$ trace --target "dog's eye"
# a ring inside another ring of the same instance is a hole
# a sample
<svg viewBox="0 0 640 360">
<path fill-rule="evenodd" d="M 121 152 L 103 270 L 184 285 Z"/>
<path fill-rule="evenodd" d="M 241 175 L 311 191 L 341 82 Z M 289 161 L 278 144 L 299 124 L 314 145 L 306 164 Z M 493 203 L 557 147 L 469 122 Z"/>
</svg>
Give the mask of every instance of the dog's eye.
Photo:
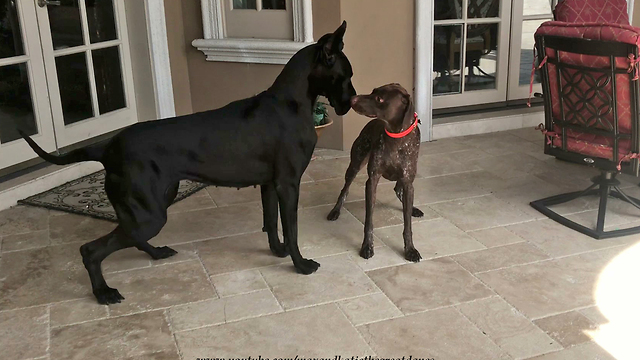
<svg viewBox="0 0 640 360">
<path fill-rule="evenodd" d="M 385 102 L 384 101 L 384 99 L 378 96 L 375 97 L 376 102 L 381 103 Z"/>
</svg>

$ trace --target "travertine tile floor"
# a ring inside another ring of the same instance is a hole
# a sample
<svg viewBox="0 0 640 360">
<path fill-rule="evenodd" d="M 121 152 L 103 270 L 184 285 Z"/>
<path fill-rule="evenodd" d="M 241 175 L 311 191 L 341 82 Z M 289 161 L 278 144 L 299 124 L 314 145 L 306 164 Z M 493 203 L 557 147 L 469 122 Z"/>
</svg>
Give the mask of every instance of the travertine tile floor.
<svg viewBox="0 0 640 360">
<path fill-rule="evenodd" d="M 262 227 L 259 189 L 209 188 L 172 207 L 167 226 L 152 244 L 173 246 L 180 254 L 158 262 L 133 248 L 118 252 L 103 263 L 107 281 L 127 298 L 121 305 L 101 306 L 94 301 L 77 246 L 107 233 L 115 225 L 85 217 L 28 207 L 17 207 L 0 213 L 0 359 L 192 359 L 212 357 L 332 357 L 337 356 L 428 357 L 440 360 L 463 359 L 640 359 L 638 339 L 640 236 L 596 241 L 554 223 L 529 207 L 529 201 L 586 187 L 595 170 L 558 161 L 543 154 L 541 135 L 530 128 L 493 134 L 442 140 L 422 145 L 418 178 L 415 182 L 415 202 L 426 215 L 413 221 L 414 240 L 424 259 L 419 264 L 407 263 L 402 256 L 402 216 L 390 182 L 380 182 L 375 218 L 376 255 L 368 261 L 358 257 L 364 218 L 364 174 L 354 183 L 346 208 L 336 223 L 324 220 L 340 190 L 348 160 L 346 152 L 319 150 L 305 175 L 300 197 L 299 226 L 301 253 L 322 263 L 318 272 L 310 276 L 296 275 L 290 260 L 271 256 Z M 585 198 L 557 210 L 592 225 L 598 201 Z M 608 220 L 610 229 L 640 222 L 640 212 L 614 202 Z M 640 194 L 637 179 L 621 177 L 630 194 Z"/>
</svg>

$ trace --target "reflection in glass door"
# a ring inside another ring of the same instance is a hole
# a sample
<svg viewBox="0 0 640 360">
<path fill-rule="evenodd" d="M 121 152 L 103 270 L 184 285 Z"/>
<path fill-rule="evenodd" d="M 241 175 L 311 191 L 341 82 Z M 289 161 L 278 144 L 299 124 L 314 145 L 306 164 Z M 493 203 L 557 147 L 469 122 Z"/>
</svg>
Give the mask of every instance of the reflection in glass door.
<svg viewBox="0 0 640 360">
<path fill-rule="evenodd" d="M 504 100 L 507 89 L 506 85 L 511 11 L 511 0 L 435 0 L 435 7 L 433 65 L 433 100 L 434 108 L 444 108 L 487 103 Z"/>
<path fill-rule="evenodd" d="M 511 46 L 509 82 L 508 100 L 515 100 L 527 98 L 529 94 L 529 86 L 531 78 L 531 71 L 534 58 L 533 53 L 535 31 L 543 23 L 553 19 L 553 15 L 552 11 L 557 3 L 557 0 L 526 0 L 522 1 L 514 1 L 513 8 L 513 18 Z M 534 77 L 534 92 L 541 92 L 540 80 L 538 72 Z"/>
<path fill-rule="evenodd" d="M 133 85 L 127 40 L 124 11 L 122 0 L 62 0 L 57 2 L 37 0 L 43 6 L 38 9 L 38 20 L 42 41 L 46 72 L 51 98 L 51 105 L 58 146 L 63 147 L 125 126 L 136 122 L 135 102 L 133 96 Z"/>
<path fill-rule="evenodd" d="M 35 156 L 26 143 L 22 140 L 18 133 L 19 129 L 32 136 L 38 141 L 45 150 L 50 151 L 55 150 L 51 113 L 48 100 L 47 87 L 36 19 L 35 6 L 34 1 L 0 0 L 0 168 L 4 168 L 29 159 Z"/>
</svg>

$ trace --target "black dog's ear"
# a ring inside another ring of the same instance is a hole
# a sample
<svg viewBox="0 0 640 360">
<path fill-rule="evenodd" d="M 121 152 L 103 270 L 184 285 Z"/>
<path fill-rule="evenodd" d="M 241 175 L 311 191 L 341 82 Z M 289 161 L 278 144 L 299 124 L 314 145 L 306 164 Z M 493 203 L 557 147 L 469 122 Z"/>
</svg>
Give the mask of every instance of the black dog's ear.
<svg viewBox="0 0 640 360">
<path fill-rule="evenodd" d="M 407 103 L 405 110 L 404 116 L 403 123 L 407 123 L 408 120 L 410 122 L 408 123 L 413 123 L 414 119 L 415 110 L 413 102 L 410 95 L 406 94 L 408 95 L 403 95 L 403 103 Z"/>
<path fill-rule="evenodd" d="M 343 39 L 346 29 L 347 21 L 343 21 L 342 23 L 334 33 L 327 34 L 322 37 L 318 42 L 322 47 L 322 56 L 324 61 L 327 66 L 332 66 L 335 62 L 336 55 L 343 50 L 344 44 Z"/>
</svg>

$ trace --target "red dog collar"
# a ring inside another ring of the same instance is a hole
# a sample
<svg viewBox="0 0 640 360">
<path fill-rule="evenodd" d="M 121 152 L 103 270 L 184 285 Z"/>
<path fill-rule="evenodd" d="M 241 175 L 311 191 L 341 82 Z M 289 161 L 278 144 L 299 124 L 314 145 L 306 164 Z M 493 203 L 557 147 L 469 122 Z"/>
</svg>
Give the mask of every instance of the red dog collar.
<svg viewBox="0 0 640 360">
<path fill-rule="evenodd" d="M 389 132 L 385 127 L 385 131 L 387 135 L 393 138 L 401 138 L 406 136 L 414 130 L 417 126 L 420 121 L 418 118 L 418 114 L 414 111 L 414 121 L 412 125 L 407 129 L 406 130 L 399 133 L 393 133 Z"/>
</svg>

